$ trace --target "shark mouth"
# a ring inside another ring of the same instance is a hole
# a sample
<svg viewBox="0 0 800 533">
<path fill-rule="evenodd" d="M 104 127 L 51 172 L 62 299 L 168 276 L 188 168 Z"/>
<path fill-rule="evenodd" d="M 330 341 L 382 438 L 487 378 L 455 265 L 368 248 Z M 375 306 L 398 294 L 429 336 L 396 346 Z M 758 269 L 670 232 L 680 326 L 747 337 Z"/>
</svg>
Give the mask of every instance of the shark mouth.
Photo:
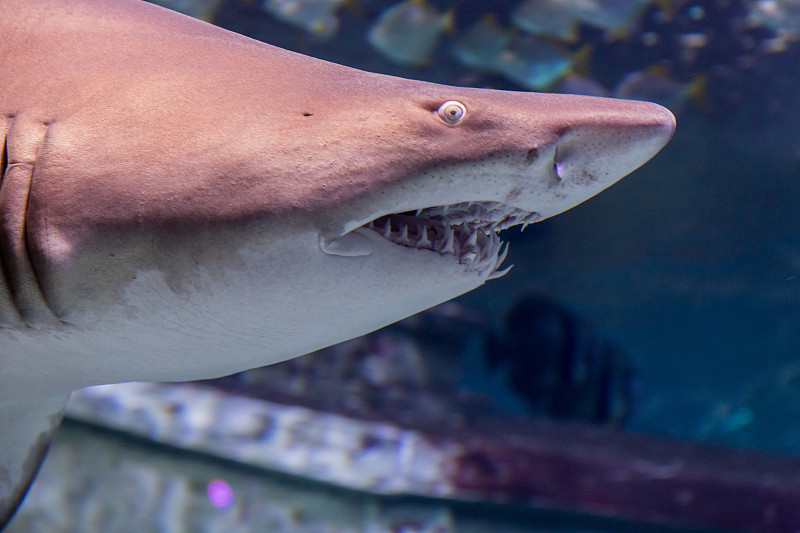
<svg viewBox="0 0 800 533">
<path fill-rule="evenodd" d="M 469 270 L 491 279 L 503 276 L 510 268 L 498 270 L 506 257 L 508 248 L 497 235 L 499 231 L 518 224 L 525 226 L 541 219 L 540 213 L 531 212 L 496 202 L 466 202 L 455 204 L 423 208 L 414 211 L 385 215 L 374 220 L 363 226 L 372 229 L 393 243 L 407 247 L 435 251 L 443 255 L 451 255 Z"/>
</svg>

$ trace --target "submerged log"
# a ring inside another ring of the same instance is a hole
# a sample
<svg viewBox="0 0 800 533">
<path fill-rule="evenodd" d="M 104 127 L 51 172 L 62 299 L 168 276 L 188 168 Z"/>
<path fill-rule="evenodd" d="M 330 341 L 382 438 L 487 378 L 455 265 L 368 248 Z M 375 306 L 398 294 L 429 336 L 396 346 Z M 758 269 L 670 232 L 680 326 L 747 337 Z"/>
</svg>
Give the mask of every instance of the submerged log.
<svg viewBox="0 0 800 533">
<path fill-rule="evenodd" d="M 400 423 L 377 419 L 374 415 L 327 411 L 321 405 L 290 405 L 285 398 L 257 399 L 232 395 L 212 387 L 196 385 L 127 384 L 84 390 L 76 395 L 68 413 L 73 417 L 132 433 L 168 445 L 189 449 L 248 464 L 377 494 L 412 495 L 470 501 L 522 503 L 534 507 L 624 519 L 645 523 L 763 533 L 800 531 L 800 458 L 773 456 L 718 446 L 685 442 L 581 424 L 509 419 L 480 420 L 465 426 L 462 420 L 449 424 L 440 420 L 410 420 Z"/>
<path fill-rule="evenodd" d="M 584 425 L 556 423 L 547 421 L 515 429 L 512 434 L 496 433 L 492 436 L 474 436 L 458 440 L 463 451 L 455 457 L 451 482 L 464 497 L 522 501 L 537 506 L 624 518 L 637 521 L 737 531 L 782 533 L 800 531 L 800 459 L 768 455 L 725 447 L 679 441 L 647 435 L 613 431 Z"/>
</svg>

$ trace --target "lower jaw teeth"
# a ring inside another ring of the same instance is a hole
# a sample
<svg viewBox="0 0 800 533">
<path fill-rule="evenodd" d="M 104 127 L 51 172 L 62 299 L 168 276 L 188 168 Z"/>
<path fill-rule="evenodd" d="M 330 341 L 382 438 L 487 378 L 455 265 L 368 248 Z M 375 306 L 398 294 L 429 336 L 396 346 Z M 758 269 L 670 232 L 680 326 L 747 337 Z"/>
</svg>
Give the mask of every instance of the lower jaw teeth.
<svg viewBox="0 0 800 533">
<path fill-rule="evenodd" d="M 401 215 L 391 215 L 371 222 L 368 226 L 394 243 L 413 248 L 425 249 L 456 256 L 458 263 L 467 266 L 469 270 L 494 278 L 504 275 L 511 267 L 499 272 L 497 270 L 506 258 L 508 246 L 504 246 L 495 230 L 486 231 L 485 227 L 468 224 L 449 225 L 437 220 L 418 219 Z"/>
<path fill-rule="evenodd" d="M 542 218 L 538 213 L 526 211 L 494 201 L 468 202 L 418 209 L 415 214 L 411 212 L 384 216 L 371 222 L 368 226 L 394 243 L 413 248 L 432 250 L 442 254 L 453 255 L 459 263 L 466 266 L 468 270 L 478 273 L 490 279 L 504 275 L 510 268 L 498 271 L 506 257 L 507 251 L 497 234 L 501 230 L 521 224 L 523 229 L 530 223 L 536 222 Z"/>
</svg>

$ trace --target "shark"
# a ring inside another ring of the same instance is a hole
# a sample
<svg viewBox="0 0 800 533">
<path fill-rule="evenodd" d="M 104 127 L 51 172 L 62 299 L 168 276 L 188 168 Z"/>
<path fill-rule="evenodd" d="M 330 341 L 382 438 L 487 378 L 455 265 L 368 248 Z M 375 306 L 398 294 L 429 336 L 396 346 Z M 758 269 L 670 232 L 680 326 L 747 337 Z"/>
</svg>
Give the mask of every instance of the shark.
<svg viewBox="0 0 800 533">
<path fill-rule="evenodd" d="M 446 86 L 365 72 L 280 49 L 138 0 L 0 0 L 0 176 L 0 525 L 8 522 L 32 481 L 58 426 L 70 391 L 90 385 L 130 381 L 181 381 L 211 378 L 295 357 L 376 329 L 466 292 L 503 273 L 506 248 L 498 233 L 507 227 L 541 221 L 585 201 L 646 162 L 669 141 L 675 128 L 675 117 L 663 107 L 645 102 Z"/>
</svg>

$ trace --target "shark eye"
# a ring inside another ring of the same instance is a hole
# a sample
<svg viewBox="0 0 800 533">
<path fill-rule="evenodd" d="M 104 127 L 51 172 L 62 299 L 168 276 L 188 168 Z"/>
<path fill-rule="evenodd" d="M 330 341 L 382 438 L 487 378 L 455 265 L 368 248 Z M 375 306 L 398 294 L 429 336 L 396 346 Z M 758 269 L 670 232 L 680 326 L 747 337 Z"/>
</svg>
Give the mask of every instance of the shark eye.
<svg viewBox="0 0 800 533">
<path fill-rule="evenodd" d="M 466 115 L 467 111 L 465 105 L 457 101 L 451 100 L 443 103 L 438 109 L 438 115 L 444 122 L 450 125 L 458 124 Z"/>
</svg>

